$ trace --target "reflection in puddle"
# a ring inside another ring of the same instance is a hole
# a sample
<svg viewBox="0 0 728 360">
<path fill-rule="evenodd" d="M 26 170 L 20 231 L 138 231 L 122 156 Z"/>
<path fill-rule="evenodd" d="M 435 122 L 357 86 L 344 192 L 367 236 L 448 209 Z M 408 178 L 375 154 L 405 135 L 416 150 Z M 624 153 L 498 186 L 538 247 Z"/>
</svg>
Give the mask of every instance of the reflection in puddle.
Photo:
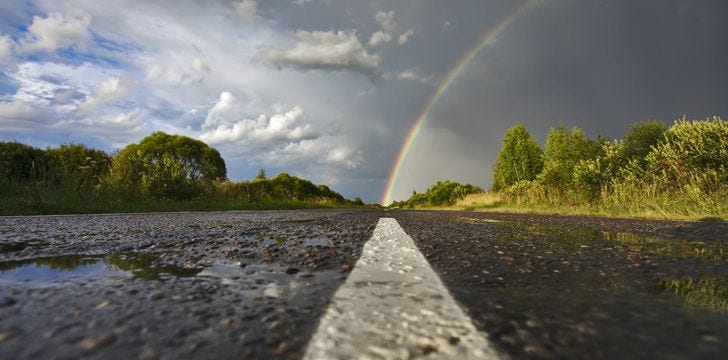
<svg viewBox="0 0 728 360">
<path fill-rule="evenodd" d="M 11 252 L 20 251 L 31 245 L 29 242 L 18 242 L 16 243 L 4 243 L 0 244 L 0 253 L 4 253 Z"/>
<path fill-rule="evenodd" d="M 148 280 L 163 280 L 168 277 L 188 277 L 197 275 L 202 269 L 180 267 L 169 265 L 156 265 L 157 256 L 149 254 L 114 254 L 103 256 L 96 256 L 74 255 L 58 256 L 0 263 L 0 279 L 16 282 L 31 282 L 43 284 L 73 279 L 98 279 L 102 278 L 131 276 Z"/>
<path fill-rule="evenodd" d="M 106 266 L 100 257 L 95 257 L 72 255 L 20 261 L 0 263 L 0 278 L 6 280 L 24 282 L 36 282 L 41 284 L 77 278 L 98 278 L 125 275 L 122 271 Z"/>
<path fill-rule="evenodd" d="M 689 278 L 661 281 L 661 284 L 665 290 L 681 297 L 683 297 L 687 306 L 723 313 L 728 312 L 728 278 L 724 277 L 713 276 L 695 279 Z"/>
<path fill-rule="evenodd" d="M 644 296 L 657 300 L 666 298 L 679 299 L 686 307 L 728 314 L 728 277 L 722 269 L 714 266 L 728 263 L 728 242 L 715 240 L 691 241 L 632 233 L 603 231 L 585 227 L 567 227 L 543 224 L 503 222 L 490 225 L 486 219 L 458 218 L 458 222 L 484 226 L 499 226 L 508 229 L 497 234 L 499 243 L 492 248 L 503 255 L 504 260 L 510 259 L 499 247 L 502 243 L 507 249 L 536 254 L 537 262 L 548 268 L 548 272 L 536 275 L 544 279 L 557 279 L 539 284 L 532 283 L 526 287 L 514 286 L 510 288 L 494 283 L 499 292 L 510 298 L 522 297 L 529 300 L 549 298 L 565 301 L 580 301 L 596 297 L 624 296 L 637 298 Z M 671 266 L 684 266 L 685 270 L 703 268 L 693 277 L 672 279 L 658 266 L 653 272 L 648 269 L 659 264 L 674 264 Z M 527 261 L 518 269 L 505 269 L 525 274 L 531 274 L 534 259 L 524 255 Z M 601 269 L 584 267 L 594 260 L 589 259 L 600 259 Z M 603 259 L 601 254 L 616 254 L 613 260 Z M 680 259 L 698 260 L 687 265 L 681 265 Z"/>
<path fill-rule="evenodd" d="M 624 246 L 631 251 L 644 251 L 666 256 L 684 258 L 697 258 L 705 261 L 714 262 L 723 262 L 728 261 L 728 245 L 722 242 L 708 243 L 697 241 L 688 241 L 676 239 L 666 239 L 622 232 L 603 232 L 603 237 L 608 240 L 617 242 Z"/>
<path fill-rule="evenodd" d="M 675 258 L 695 258 L 709 262 L 722 263 L 728 261 L 728 243 L 717 241 L 713 242 L 689 241 L 678 239 L 670 239 L 625 232 L 619 232 L 601 231 L 589 228 L 576 228 L 553 226 L 538 224 L 503 224 L 507 226 L 512 227 L 515 231 L 503 237 L 515 240 L 533 239 L 537 237 L 542 237 L 575 244 L 587 246 L 604 245 L 634 252 L 645 252 Z"/>
</svg>

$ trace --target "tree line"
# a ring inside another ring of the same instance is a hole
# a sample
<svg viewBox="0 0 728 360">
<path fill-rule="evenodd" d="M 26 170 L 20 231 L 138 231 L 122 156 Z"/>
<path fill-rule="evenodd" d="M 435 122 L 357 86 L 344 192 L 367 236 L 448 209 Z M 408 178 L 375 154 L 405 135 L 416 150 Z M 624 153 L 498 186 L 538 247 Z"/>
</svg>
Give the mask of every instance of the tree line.
<svg viewBox="0 0 728 360">
<path fill-rule="evenodd" d="M 256 178 L 249 181 L 231 182 L 227 177 L 226 165 L 219 152 L 201 141 L 180 135 L 170 135 L 163 132 L 156 132 L 135 143 L 131 144 L 116 153 L 111 154 L 79 144 L 65 144 L 55 148 L 41 149 L 17 142 L 0 142 L 0 194 L 6 200 L 4 206 L 0 205 L 0 213 L 29 213 L 62 212 L 54 209 L 53 202 L 84 202 L 91 201 L 110 203 L 195 202 L 221 205 L 211 208 L 245 208 L 247 204 L 268 202 L 275 208 L 275 201 L 284 206 L 293 202 L 339 205 L 363 205 L 360 199 L 350 201 L 324 185 L 316 185 L 309 181 L 284 173 L 268 178 L 262 169 Z M 96 204 L 95 211 L 104 211 L 104 204 Z"/>
<path fill-rule="evenodd" d="M 562 125 L 549 130 L 543 150 L 535 141 L 522 124 L 516 124 L 505 133 L 502 148 L 493 167 L 493 190 L 501 191 L 518 200 L 524 201 L 553 203 L 634 202 L 683 197 L 685 201 L 709 202 L 717 199 L 728 192 L 728 123 L 717 117 L 704 120 L 694 120 L 680 119 L 669 127 L 659 120 L 647 120 L 633 123 L 622 139 L 611 139 L 601 136 L 591 140 L 580 128 L 567 129 Z"/>
<path fill-rule="evenodd" d="M 604 136 L 589 138 L 582 129 L 575 127 L 569 129 L 562 125 L 550 129 L 543 147 L 533 138 L 523 124 L 516 124 L 506 131 L 502 139 L 502 147 L 492 168 L 492 190 L 482 198 L 497 199 L 497 202 L 486 206 L 551 209 L 567 209 L 581 207 L 588 212 L 620 214 L 641 214 L 653 212 L 659 215 L 715 214 L 722 217 L 728 214 L 728 123 L 717 117 L 703 120 L 678 119 L 669 127 L 660 120 L 644 120 L 632 124 L 622 139 L 611 139 Z M 451 205 L 471 193 L 476 193 L 480 190 L 471 185 L 445 181 L 439 182 L 422 194 L 414 193 L 410 199 L 392 204 L 397 207 Z M 448 191 L 445 189 L 470 189 L 451 192 L 446 201 L 431 196 Z"/>
</svg>

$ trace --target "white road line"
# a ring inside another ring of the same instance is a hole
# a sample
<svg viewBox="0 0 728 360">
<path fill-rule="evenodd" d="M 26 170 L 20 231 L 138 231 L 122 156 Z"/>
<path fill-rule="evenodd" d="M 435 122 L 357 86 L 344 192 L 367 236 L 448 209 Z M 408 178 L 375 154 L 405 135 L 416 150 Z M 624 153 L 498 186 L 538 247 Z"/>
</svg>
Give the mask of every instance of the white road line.
<svg viewBox="0 0 728 360">
<path fill-rule="evenodd" d="M 498 355 L 483 335 L 477 331 L 470 319 L 457 304 L 417 248 L 415 244 L 394 219 L 381 217 L 370 240 L 364 245 L 361 257 L 346 281 L 335 294 L 306 350 L 304 359 L 407 359 L 419 357 L 437 359 L 498 359 Z"/>
</svg>

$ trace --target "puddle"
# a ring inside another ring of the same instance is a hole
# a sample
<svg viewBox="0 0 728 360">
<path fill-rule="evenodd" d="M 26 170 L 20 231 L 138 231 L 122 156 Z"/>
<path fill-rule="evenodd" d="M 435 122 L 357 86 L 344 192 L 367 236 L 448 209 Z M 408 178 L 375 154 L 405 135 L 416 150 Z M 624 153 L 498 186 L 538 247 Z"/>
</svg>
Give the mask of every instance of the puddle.
<svg viewBox="0 0 728 360">
<path fill-rule="evenodd" d="M 169 277 L 188 277 L 197 275 L 202 269 L 185 268 L 169 265 L 154 266 L 158 257 L 148 254 L 111 254 L 103 256 L 68 255 L 0 263 L 0 280 L 7 282 L 16 282 L 31 283 L 39 285 L 45 285 L 68 280 L 85 279 L 97 279 L 117 277 L 135 277 L 150 280 L 163 280 Z"/>
<path fill-rule="evenodd" d="M 661 281 L 660 284 L 665 291 L 676 295 L 684 299 L 685 305 L 689 307 L 723 313 L 728 313 L 728 277 L 712 276 L 701 278 L 689 278 Z"/>
<path fill-rule="evenodd" d="M 695 258 L 706 262 L 721 263 L 728 262 L 728 243 L 720 242 L 687 241 L 680 239 L 671 239 L 625 232 L 617 232 L 601 231 L 589 228 L 571 228 L 533 224 L 503 224 L 516 230 L 501 237 L 502 239 L 519 240 L 533 240 L 541 238 L 553 239 L 563 243 L 569 243 L 586 248 L 593 246 L 600 246 L 604 248 L 609 248 L 654 254 L 674 258 Z"/>
<path fill-rule="evenodd" d="M 69 255 L 71 256 L 65 256 L 51 257 L 20 261 L 0 263 L 0 279 L 12 282 L 32 282 L 40 285 L 45 284 L 74 279 L 80 279 L 103 278 L 117 276 L 125 276 L 124 272 L 112 266 L 108 266 L 101 257 Z"/>
<path fill-rule="evenodd" d="M 672 257 L 687 258 L 696 258 L 710 262 L 724 262 L 728 261 L 728 244 L 722 242 L 708 243 L 697 241 L 688 241 L 677 239 L 666 239 L 621 232 L 601 232 L 604 239 L 619 243 L 623 247 L 631 251 L 642 252 L 650 252 L 656 254 Z"/>
</svg>

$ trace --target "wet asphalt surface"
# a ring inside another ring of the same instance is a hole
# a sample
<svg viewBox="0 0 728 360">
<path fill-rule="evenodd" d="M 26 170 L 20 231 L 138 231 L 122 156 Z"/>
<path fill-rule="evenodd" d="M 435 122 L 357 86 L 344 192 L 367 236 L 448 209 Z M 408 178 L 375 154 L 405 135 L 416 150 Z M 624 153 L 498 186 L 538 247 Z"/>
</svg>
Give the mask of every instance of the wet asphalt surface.
<svg viewBox="0 0 728 360">
<path fill-rule="evenodd" d="M 622 358 L 707 359 L 725 358 L 728 353 L 728 223 L 698 223 L 555 216 L 499 214 L 464 212 L 398 212 L 395 217 L 415 241 L 455 298 L 500 351 L 514 358 Z"/>
<path fill-rule="evenodd" d="M 719 358 L 728 352 L 728 223 L 699 223 L 461 212 L 309 210 L 293 211 L 15 217 L 0 218 L 0 358 L 300 358 L 331 296 L 344 281 L 381 216 L 394 217 L 412 238 L 458 302 L 503 355 L 516 358 Z"/>
</svg>

